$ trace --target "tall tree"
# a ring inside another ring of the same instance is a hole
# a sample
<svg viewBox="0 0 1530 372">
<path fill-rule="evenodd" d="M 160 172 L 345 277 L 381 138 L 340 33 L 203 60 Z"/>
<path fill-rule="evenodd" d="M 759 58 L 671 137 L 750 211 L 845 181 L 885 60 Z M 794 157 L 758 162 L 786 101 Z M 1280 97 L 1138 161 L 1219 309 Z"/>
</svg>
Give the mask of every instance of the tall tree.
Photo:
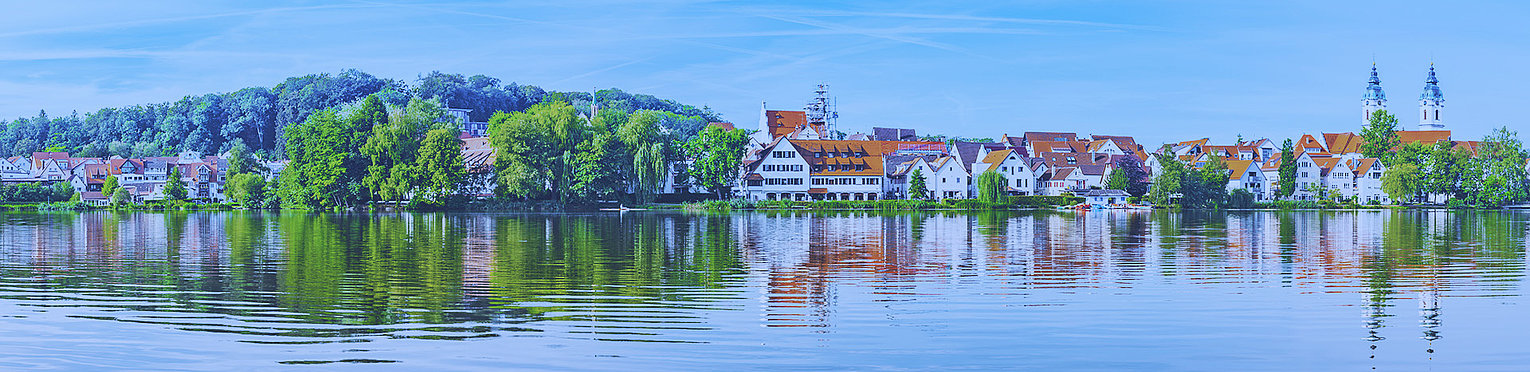
<svg viewBox="0 0 1530 372">
<path fill-rule="evenodd" d="M 565 102 L 553 100 L 549 102 L 533 105 L 524 112 L 504 113 L 495 114 L 490 120 L 490 142 L 498 152 L 495 165 L 500 193 L 504 195 L 523 198 L 535 198 L 550 194 L 560 200 L 568 200 L 574 148 L 585 133 L 584 120 L 579 118 L 575 109 Z"/>
<path fill-rule="evenodd" d="M 1419 187 L 1422 176 L 1418 166 L 1412 163 L 1403 162 L 1387 168 L 1382 180 L 1382 190 L 1395 202 L 1399 203 L 1416 201 L 1420 191 Z"/>
<path fill-rule="evenodd" d="M 922 168 L 915 168 L 910 178 L 908 189 L 909 197 L 913 199 L 917 199 L 921 200 L 929 198 L 930 191 L 928 189 L 926 176 L 922 173 Z"/>
<path fill-rule="evenodd" d="M 1150 178 L 1141 160 L 1134 155 L 1127 155 L 1117 160 L 1112 171 L 1111 178 L 1112 186 L 1119 182 L 1119 188 L 1114 187 L 1109 188 L 1127 191 L 1133 196 L 1141 196 L 1147 193 L 1149 186 Z M 1120 174 L 1119 181 L 1116 180 L 1118 174 Z"/>
<path fill-rule="evenodd" d="M 978 199 L 985 202 L 994 203 L 1004 202 L 1004 198 L 1007 193 L 1008 180 L 1000 173 L 992 170 L 988 170 L 980 174 L 977 179 L 976 183 L 978 194 Z"/>
<path fill-rule="evenodd" d="M 1173 205 L 1176 200 L 1184 197 L 1183 189 L 1187 177 L 1190 173 L 1188 168 L 1171 153 L 1167 152 L 1155 154 L 1161 166 L 1160 171 L 1154 177 L 1154 181 L 1147 195 L 1149 200 L 1156 205 Z"/>
<path fill-rule="evenodd" d="M 460 132 L 455 129 L 433 129 L 428 132 L 421 146 L 417 162 L 417 168 L 425 177 L 419 193 L 432 200 L 441 201 L 445 198 L 456 193 L 466 175 L 465 165 L 461 150 L 463 141 L 458 138 Z"/>
<path fill-rule="evenodd" d="M 119 180 L 116 175 L 109 175 L 104 181 L 101 193 L 105 196 L 110 196 L 114 194 L 116 190 L 119 186 Z"/>
<path fill-rule="evenodd" d="M 170 200 L 182 200 L 186 199 L 188 192 L 185 183 L 182 179 L 182 175 L 179 166 L 173 165 L 171 167 L 172 171 L 164 187 L 164 195 Z"/>
<path fill-rule="evenodd" d="M 741 162 L 745 147 L 748 143 L 748 132 L 741 130 L 727 130 L 717 127 L 709 127 L 699 132 L 697 136 L 685 144 L 686 152 L 693 161 L 688 171 L 692 179 L 699 185 L 711 191 L 719 198 L 726 196 L 730 191 L 740 172 Z"/>
<path fill-rule="evenodd" d="M 1365 157 L 1381 159 L 1385 165 L 1391 166 L 1393 162 L 1389 154 L 1393 148 L 1399 144 L 1399 138 L 1396 133 L 1397 127 L 1397 118 L 1385 110 L 1378 110 L 1373 113 L 1367 125 L 1362 129 L 1361 136 L 1365 141 L 1361 148 L 1362 153 Z"/>
<path fill-rule="evenodd" d="M 1294 194 L 1296 190 L 1296 178 L 1297 168 L 1293 142 L 1289 138 L 1284 141 L 1282 146 L 1278 171 L 1278 197 L 1288 197 Z"/>
</svg>

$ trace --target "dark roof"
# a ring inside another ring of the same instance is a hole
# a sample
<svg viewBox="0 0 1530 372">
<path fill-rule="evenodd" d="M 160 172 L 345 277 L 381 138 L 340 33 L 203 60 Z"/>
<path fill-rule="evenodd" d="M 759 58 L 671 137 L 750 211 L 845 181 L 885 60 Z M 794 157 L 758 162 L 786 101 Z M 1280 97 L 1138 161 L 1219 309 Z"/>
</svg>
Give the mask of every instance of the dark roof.
<svg viewBox="0 0 1530 372">
<path fill-rule="evenodd" d="M 917 132 L 913 129 L 901 128 L 891 128 L 873 127 L 873 139 L 880 141 L 897 141 L 918 140 Z"/>
<path fill-rule="evenodd" d="M 1130 196 L 1130 194 L 1122 190 L 1108 189 L 1096 189 L 1094 190 L 1090 190 L 1083 195 L 1087 197 L 1090 196 Z"/>
</svg>

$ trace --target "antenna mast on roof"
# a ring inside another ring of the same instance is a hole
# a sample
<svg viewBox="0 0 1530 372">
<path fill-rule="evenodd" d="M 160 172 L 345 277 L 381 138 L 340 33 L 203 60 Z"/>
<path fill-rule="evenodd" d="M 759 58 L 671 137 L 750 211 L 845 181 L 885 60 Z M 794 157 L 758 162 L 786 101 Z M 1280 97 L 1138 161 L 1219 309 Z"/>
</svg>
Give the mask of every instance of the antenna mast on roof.
<svg viewBox="0 0 1530 372">
<path fill-rule="evenodd" d="M 831 99 L 828 94 L 828 85 L 825 83 L 819 83 L 815 91 L 816 96 L 805 108 L 807 118 L 810 125 L 822 128 L 825 133 L 820 134 L 827 137 L 838 129 L 836 124 L 838 115 L 836 110 L 837 104 L 837 100 Z"/>
</svg>

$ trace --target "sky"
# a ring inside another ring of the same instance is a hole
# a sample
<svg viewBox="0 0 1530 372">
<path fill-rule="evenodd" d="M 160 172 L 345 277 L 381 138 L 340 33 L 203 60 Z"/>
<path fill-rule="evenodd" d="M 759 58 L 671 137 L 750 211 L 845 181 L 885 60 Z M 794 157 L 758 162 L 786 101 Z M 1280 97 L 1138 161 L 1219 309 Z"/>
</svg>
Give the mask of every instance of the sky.
<svg viewBox="0 0 1530 372">
<path fill-rule="evenodd" d="M 1360 102 L 1373 60 L 1402 127 L 1412 129 L 1418 123 L 1417 100 L 1431 62 L 1435 63 L 1446 100 L 1445 123 L 1458 139 L 1478 139 L 1495 127 L 1521 128 L 1530 73 L 1530 28 L 1523 25 L 1529 2 L 1317 1 L 1241 2 L 1229 1 L 878 1 L 874 2 L 562 1 L 528 2 L 436 2 L 8 1 L 0 20 L 0 118 L 93 111 L 105 107 L 172 101 L 184 96 L 275 85 L 287 77 L 355 68 L 382 77 L 410 81 L 431 71 L 486 76 L 563 91 L 615 88 L 710 107 L 741 127 L 756 128 L 762 102 L 772 109 L 801 110 L 816 84 L 826 83 L 839 105 L 841 131 L 866 132 L 873 126 L 912 127 L 921 133 L 983 138 L 1032 131 L 1055 131 L 1136 136 L 1141 144 L 1155 144 L 1208 137 L 1219 144 L 1243 137 L 1291 138 L 1306 133 L 1359 131 L 1362 115 Z"/>
</svg>

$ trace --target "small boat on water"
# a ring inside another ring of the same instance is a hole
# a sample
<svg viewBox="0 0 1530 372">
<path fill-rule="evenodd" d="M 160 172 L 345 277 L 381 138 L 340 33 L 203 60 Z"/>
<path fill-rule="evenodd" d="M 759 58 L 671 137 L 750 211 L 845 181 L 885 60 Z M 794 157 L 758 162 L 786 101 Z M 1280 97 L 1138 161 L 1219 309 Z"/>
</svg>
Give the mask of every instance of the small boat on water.
<svg viewBox="0 0 1530 372">
<path fill-rule="evenodd" d="M 617 211 L 621 212 L 632 211 L 643 211 L 648 209 L 638 208 L 631 208 L 623 206 L 618 207 L 620 208 L 601 208 L 600 211 Z"/>
</svg>

